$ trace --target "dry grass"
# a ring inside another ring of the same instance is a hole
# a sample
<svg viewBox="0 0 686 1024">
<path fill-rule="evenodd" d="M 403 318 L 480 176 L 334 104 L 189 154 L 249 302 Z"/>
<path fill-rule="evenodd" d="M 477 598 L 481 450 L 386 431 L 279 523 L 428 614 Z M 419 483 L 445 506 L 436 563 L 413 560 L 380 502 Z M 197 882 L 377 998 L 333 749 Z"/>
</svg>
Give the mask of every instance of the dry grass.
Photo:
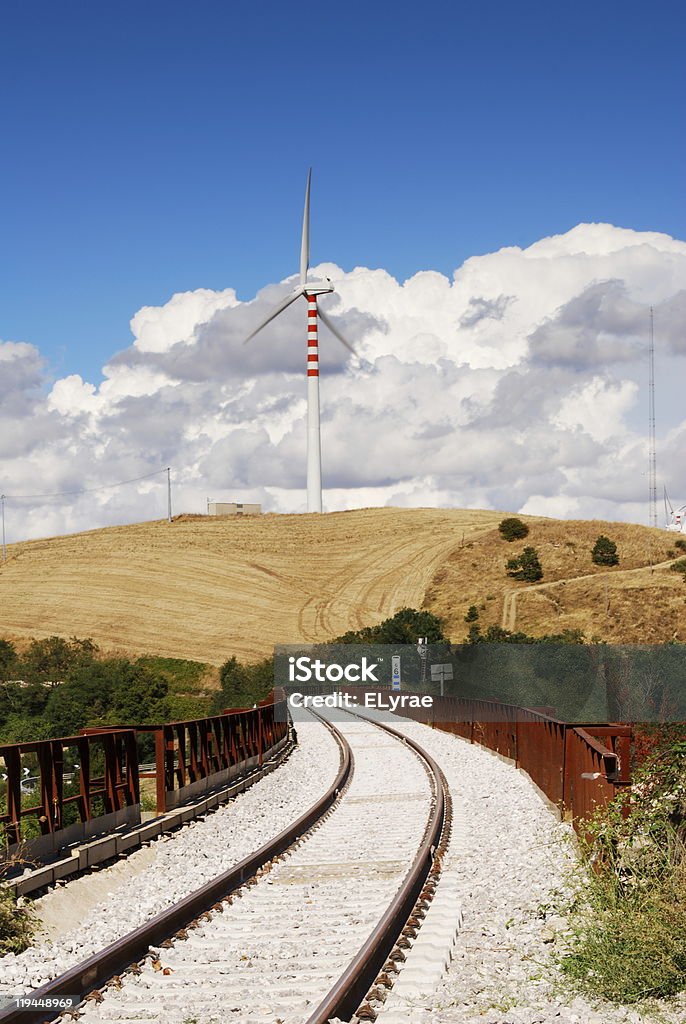
<svg viewBox="0 0 686 1024">
<path fill-rule="evenodd" d="M 219 664 L 232 654 L 245 661 L 268 655 L 275 643 L 325 640 L 349 630 L 379 622 L 404 606 L 420 606 L 432 576 L 456 545 L 496 526 L 500 513 L 478 511 L 380 508 L 322 515 L 267 515 L 257 518 L 221 518 L 182 515 L 172 523 L 152 522 L 11 545 L 7 563 L 0 568 L 0 602 L 3 635 L 16 637 L 56 635 L 90 637 L 105 650 L 131 654 L 158 654 Z"/>
<path fill-rule="evenodd" d="M 589 639 L 594 636 L 612 642 L 639 643 L 686 639 L 686 589 L 680 575 L 669 570 L 668 562 L 675 538 L 661 530 L 629 524 L 594 521 L 561 521 L 522 516 L 531 529 L 527 539 L 511 543 L 502 540 L 496 528 L 455 549 L 435 574 L 426 596 L 425 607 L 444 617 L 452 640 L 463 640 L 469 628 L 463 619 L 469 605 L 476 604 L 482 629 L 490 625 L 501 625 L 536 635 L 580 628 Z M 544 571 L 544 581 L 535 585 L 519 584 L 505 575 L 505 561 L 529 545 L 537 548 Z M 598 535 L 604 533 L 617 543 L 620 565 L 610 569 L 592 564 L 590 552 Z"/>
<path fill-rule="evenodd" d="M 247 661 L 268 655 L 275 643 L 320 641 L 382 620 L 404 606 L 425 607 L 444 617 L 451 640 L 460 642 L 468 631 L 463 616 L 471 603 L 479 607 L 481 628 L 502 623 L 505 609 L 509 627 L 536 634 L 574 629 L 615 642 L 654 642 L 686 638 L 686 590 L 680 574 L 650 564 L 665 562 L 674 540 L 666 532 L 628 524 L 553 520 L 522 516 L 532 530 L 525 540 L 507 544 L 497 532 L 501 511 L 378 508 L 322 515 L 272 515 L 240 519 L 193 516 L 108 529 L 12 545 L 7 563 L 0 567 L 1 635 L 12 638 L 51 635 L 91 637 L 108 653 L 155 654 L 221 664 L 230 654 Z M 538 548 L 545 575 L 540 585 L 518 584 L 505 575 L 505 561 L 528 545 Z M 621 565 L 610 569 L 592 565 L 590 550 L 601 532 L 617 542 Z"/>
</svg>

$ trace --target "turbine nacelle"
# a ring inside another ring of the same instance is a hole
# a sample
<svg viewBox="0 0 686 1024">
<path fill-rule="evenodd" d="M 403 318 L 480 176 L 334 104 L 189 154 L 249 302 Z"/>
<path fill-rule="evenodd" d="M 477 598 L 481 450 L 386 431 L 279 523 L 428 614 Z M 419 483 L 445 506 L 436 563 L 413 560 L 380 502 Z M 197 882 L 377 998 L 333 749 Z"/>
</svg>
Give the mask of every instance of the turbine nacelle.
<svg viewBox="0 0 686 1024">
<path fill-rule="evenodd" d="M 300 290 L 302 294 L 317 295 L 331 293 L 335 291 L 333 284 L 328 280 L 326 284 L 320 283 L 306 283 Z"/>
</svg>

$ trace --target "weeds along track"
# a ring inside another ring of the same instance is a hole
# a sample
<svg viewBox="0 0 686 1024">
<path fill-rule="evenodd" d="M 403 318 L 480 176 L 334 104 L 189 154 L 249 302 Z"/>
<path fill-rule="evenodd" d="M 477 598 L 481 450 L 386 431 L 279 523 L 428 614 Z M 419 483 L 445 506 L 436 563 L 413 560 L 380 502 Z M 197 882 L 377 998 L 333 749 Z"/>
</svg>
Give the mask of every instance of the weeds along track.
<svg viewBox="0 0 686 1024">
<path fill-rule="evenodd" d="M 435 884 L 450 826 L 450 804 L 445 781 L 435 762 L 411 740 L 389 728 L 346 713 L 336 724 L 328 723 L 340 746 L 340 771 L 327 793 L 302 817 L 254 855 L 172 907 L 31 995 L 38 1000 L 70 994 L 83 999 L 75 1013 L 82 1024 L 179 1024 L 190 1019 L 206 1024 L 254 1022 L 258 1024 L 322 1024 L 333 1016 L 349 1020 L 364 1003 L 366 1017 L 375 1015 L 366 998 L 372 989 L 373 1003 L 405 958 L 399 946 L 408 946 Z M 57 1012 L 7 1010 L 0 1014 L 0 1024 L 14 1021 L 32 1024 L 56 1018 Z"/>
</svg>

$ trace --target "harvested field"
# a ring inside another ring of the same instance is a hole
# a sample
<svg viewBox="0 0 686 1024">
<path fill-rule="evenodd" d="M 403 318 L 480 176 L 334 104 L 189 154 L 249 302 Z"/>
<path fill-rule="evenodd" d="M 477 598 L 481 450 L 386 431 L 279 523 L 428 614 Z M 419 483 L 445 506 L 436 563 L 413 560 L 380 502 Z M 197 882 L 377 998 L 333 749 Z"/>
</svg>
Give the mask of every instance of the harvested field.
<svg viewBox="0 0 686 1024">
<path fill-rule="evenodd" d="M 7 563 L 0 567 L 0 635 L 17 639 L 50 635 L 92 637 L 105 651 L 187 658 L 218 665 L 231 655 L 251 661 L 269 654 L 275 643 L 327 640 L 346 631 L 379 622 L 404 606 L 428 608 L 443 618 L 450 638 L 458 643 L 468 634 L 464 616 L 470 604 L 477 605 L 482 631 L 492 624 L 537 635 L 579 628 L 587 637 L 615 642 L 686 641 L 686 588 L 680 574 L 670 571 L 675 535 L 631 524 L 594 521 L 564 521 L 522 516 L 531 529 L 527 539 L 508 544 L 497 533 L 502 511 L 378 508 L 320 515 L 267 515 L 253 518 L 177 517 L 172 524 L 157 521 L 11 545 Z M 505 562 L 528 544 L 537 548 L 545 574 L 540 584 L 516 583 L 505 574 Z M 617 542 L 621 564 L 609 569 L 593 565 L 589 552 L 601 532 Z"/>
<path fill-rule="evenodd" d="M 53 635 L 90 637 L 102 647 L 132 654 L 159 654 L 220 664 L 232 654 L 244 661 L 268 655 L 275 643 L 327 640 L 346 631 L 379 622 L 404 606 L 420 607 L 432 576 L 457 545 L 495 527 L 502 514 L 484 511 L 379 508 L 321 515 L 267 515 L 253 518 L 177 517 L 172 524 L 157 521 L 11 545 L 7 563 L 0 568 L 0 630 L 6 636 L 40 636 Z"/>
</svg>

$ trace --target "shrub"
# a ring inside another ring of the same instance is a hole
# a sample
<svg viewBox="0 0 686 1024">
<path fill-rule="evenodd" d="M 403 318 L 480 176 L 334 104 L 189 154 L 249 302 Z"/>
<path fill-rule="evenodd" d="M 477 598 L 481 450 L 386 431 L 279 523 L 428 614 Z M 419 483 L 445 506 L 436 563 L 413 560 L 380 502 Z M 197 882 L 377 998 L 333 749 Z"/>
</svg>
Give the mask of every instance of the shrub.
<svg viewBox="0 0 686 1024">
<path fill-rule="evenodd" d="M 470 605 L 464 617 L 464 622 L 469 623 L 476 622 L 479 617 L 479 613 L 477 607 L 474 605 Z"/>
<path fill-rule="evenodd" d="M 520 556 L 508 560 L 506 567 L 508 575 L 515 579 L 530 582 L 535 582 L 539 580 L 543 577 L 543 572 L 536 549 L 532 547 L 526 547 Z"/>
<path fill-rule="evenodd" d="M 686 539 L 680 538 L 673 543 L 675 547 L 681 550 L 686 550 Z"/>
<path fill-rule="evenodd" d="M 584 991 L 623 1003 L 635 1002 L 641 999 L 672 996 L 686 988 L 686 742 L 679 742 L 653 756 L 636 773 L 631 795 L 632 811 L 627 818 L 624 813 L 624 795 L 596 813 L 580 839 L 585 870 L 578 878 L 576 891 L 564 909 L 572 929 L 569 945 L 559 958 L 563 972 Z"/>
<path fill-rule="evenodd" d="M 445 640 L 442 625 L 442 620 L 429 611 L 403 608 L 394 615 L 375 626 L 362 628 L 356 631 L 350 631 L 329 642 L 337 644 L 416 644 L 419 637 L 427 637 L 428 644 L 436 644 Z"/>
<path fill-rule="evenodd" d="M 0 890 L 0 955 L 3 956 L 9 953 L 17 954 L 23 952 L 31 944 L 35 928 L 35 919 L 30 907 L 18 903 L 16 898 L 11 891 L 3 886 Z"/>
<path fill-rule="evenodd" d="M 498 529 L 502 538 L 509 542 L 526 538 L 529 533 L 529 526 L 517 517 L 510 517 L 502 520 L 499 525 Z"/>
<path fill-rule="evenodd" d="M 671 571 L 680 572 L 686 574 L 686 558 L 682 558 L 677 561 L 672 563 L 670 567 Z"/>
<path fill-rule="evenodd" d="M 592 560 L 595 564 L 605 566 L 613 566 L 619 564 L 619 557 L 617 553 L 617 547 L 615 543 L 607 537 L 603 535 L 599 535 L 592 550 Z"/>
<path fill-rule="evenodd" d="M 269 659 L 253 664 L 241 664 L 233 655 L 222 666 L 220 672 L 221 691 L 215 695 L 213 709 L 215 713 L 227 708 L 251 707 L 266 697 L 272 688 L 274 676 L 273 660 Z"/>
</svg>

